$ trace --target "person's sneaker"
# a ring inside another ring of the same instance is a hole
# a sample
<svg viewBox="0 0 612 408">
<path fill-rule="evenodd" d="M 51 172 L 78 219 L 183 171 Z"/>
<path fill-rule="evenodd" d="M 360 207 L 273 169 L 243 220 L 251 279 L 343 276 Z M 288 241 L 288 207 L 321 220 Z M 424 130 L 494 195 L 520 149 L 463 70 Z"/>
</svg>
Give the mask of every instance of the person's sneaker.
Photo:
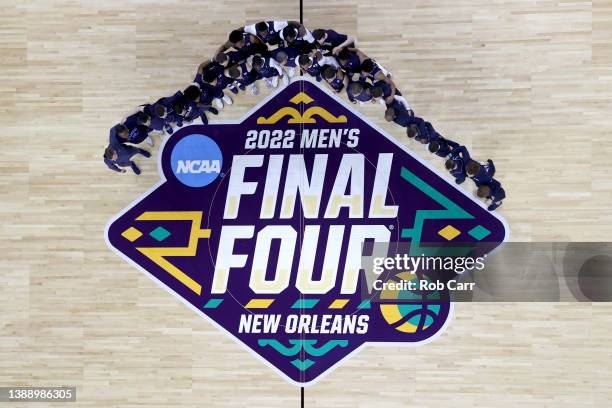
<svg viewBox="0 0 612 408">
<path fill-rule="evenodd" d="M 146 142 L 149 146 L 153 147 L 155 144 L 153 139 L 149 136 L 148 136 L 146 140 Z"/>
<path fill-rule="evenodd" d="M 147 158 L 151 157 L 151 153 L 148 151 L 144 149 L 139 149 L 139 153 L 143 156 Z"/>
<path fill-rule="evenodd" d="M 259 90 L 257 86 L 256 85 L 252 85 L 249 89 L 251 94 L 254 96 L 260 95 L 259 94 Z"/>
<path fill-rule="evenodd" d="M 271 78 L 272 85 L 275 89 L 277 87 L 279 82 L 279 77 L 277 76 L 275 76 Z"/>
<path fill-rule="evenodd" d="M 286 86 L 289 84 L 289 80 L 287 76 L 288 75 L 283 75 L 282 78 L 283 85 Z"/>
<path fill-rule="evenodd" d="M 224 105 L 222 100 L 218 98 L 216 98 L 215 97 L 214 102 L 218 109 L 223 109 Z"/>
<path fill-rule="evenodd" d="M 238 89 L 234 86 L 233 85 L 229 87 L 230 91 L 235 94 L 238 94 L 239 93 Z"/>
<path fill-rule="evenodd" d="M 209 106 L 208 111 L 216 115 L 218 115 L 219 111 L 215 108 L 214 107 L 210 107 Z"/>
<path fill-rule="evenodd" d="M 497 203 L 493 203 L 487 207 L 488 211 L 493 211 L 500 207 L 503 203 L 495 204 Z"/>
<path fill-rule="evenodd" d="M 265 78 L 264 81 L 266 87 L 268 88 L 272 88 L 272 83 L 270 79 L 269 78 Z"/>
<path fill-rule="evenodd" d="M 223 97 L 223 101 L 229 106 L 233 105 L 233 101 L 231 97 L 228 95 L 224 95 Z"/>
<path fill-rule="evenodd" d="M 140 169 L 135 163 L 136 162 L 131 162 L 131 165 L 130 165 L 132 169 L 136 175 L 140 175 L 141 174 L 141 170 Z"/>
<path fill-rule="evenodd" d="M 206 115 L 204 114 L 206 113 L 202 113 L 200 117 L 203 124 L 206 125 L 208 124 L 208 120 Z"/>
</svg>

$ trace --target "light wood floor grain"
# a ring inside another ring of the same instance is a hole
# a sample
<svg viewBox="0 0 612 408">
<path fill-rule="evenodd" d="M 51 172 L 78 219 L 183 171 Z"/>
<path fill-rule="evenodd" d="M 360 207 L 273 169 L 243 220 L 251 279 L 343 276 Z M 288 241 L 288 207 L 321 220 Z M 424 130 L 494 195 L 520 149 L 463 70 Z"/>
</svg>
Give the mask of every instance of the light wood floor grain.
<svg viewBox="0 0 612 408">
<path fill-rule="evenodd" d="M 198 64 L 212 53 L 231 29 L 266 18 L 298 19 L 298 1 L 258 1 L 39 0 L 0 0 L 0 385 L 77 385 L 79 407 L 290 407 L 299 405 L 299 392 L 106 248 L 102 232 L 107 220 L 158 180 L 154 160 L 141 160 L 143 176 L 119 175 L 108 171 L 100 159 L 109 127 L 139 104 L 170 93 L 189 83 Z M 478 158 L 493 158 L 509 196 L 500 211 L 508 220 L 513 241 L 611 241 L 612 225 L 612 1 L 573 2 L 513 0 L 368 1 L 304 0 L 304 19 L 309 28 L 332 27 L 357 36 L 359 47 L 385 65 L 419 114 L 431 120 L 441 133 L 465 143 Z M 612 306 L 608 304 L 459 304 L 449 329 L 436 341 L 420 349 L 366 349 L 306 392 L 306 407 L 612 407 Z M 238 118 L 257 100 L 243 95 L 222 117 Z M 363 111 L 400 139 L 402 132 L 381 122 L 381 109 L 371 106 Z"/>
</svg>

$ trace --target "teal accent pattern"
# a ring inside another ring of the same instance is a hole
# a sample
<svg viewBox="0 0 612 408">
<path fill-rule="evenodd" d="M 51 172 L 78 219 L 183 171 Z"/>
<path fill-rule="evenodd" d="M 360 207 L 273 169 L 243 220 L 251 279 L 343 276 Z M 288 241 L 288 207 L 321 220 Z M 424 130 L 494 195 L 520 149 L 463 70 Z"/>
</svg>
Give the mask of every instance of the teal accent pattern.
<svg viewBox="0 0 612 408">
<path fill-rule="evenodd" d="M 301 340 L 291 340 L 289 341 L 291 345 L 290 347 L 284 345 L 279 341 L 275 339 L 259 339 L 258 342 L 259 346 L 263 347 L 270 346 L 280 354 L 286 357 L 293 356 L 297 355 L 300 351 L 302 347 Z"/>
<path fill-rule="evenodd" d="M 309 340 L 295 339 L 289 340 L 290 347 L 284 345 L 279 341 L 275 339 L 259 339 L 258 344 L 262 347 L 270 346 L 280 354 L 287 357 L 294 356 L 298 354 L 303 349 L 308 354 L 315 357 L 320 357 L 337 347 L 347 347 L 350 342 L 347 340 L 332 340 L 328 341 L 322 346 L 317 348 L 315 346 L 319 340 Z"/>
<path fill-rule="evenodd" d="M 320 347 L 315 347 L 319 340 L 311 340 L 293 339 L 289 340 L 290 346 L 286 346 L 276 339 L 259 339 L 258 342 L 259 346 L 264 347 L 270 346 L 281 355 L 287 357 L 293 357 L 298 355 L 301 352 L 302 348 L 308 356 L 315 357 L 322 357 L 337 347 L 345 348 L 349 346 L 349 341 L 344 339 L 337 339 L 328 341 Z M 301 371 L 306 371 L 316 362 L 309 359 L 302 360 L 298 358 L 290 362 L 293 365 Z"/>
<path fill-rule="evenodd" d="M 214 299 L 209 299 L 203 307 L 205 309 L 214 309 L 218 307 L 222 303 L 224 299 L 218 298 L 212 298 Z"/>
<path fill-rule="evenodd" d="M 371 304 L 370 300 L 367 299 L 363 301 L 358 305 L 358 309 L 371 309 Z"/>
<path fill-rule="evenodd" d="M 350 342 L 347 340 L 331 340 L 326 343 L 322 346 L 318 348 L 314 346 L 317 342 L 317 340 L 302 340 L 302 347 L 306 353 L 312 356 L 319 357 L 323 356 L 336 347 L 347 347 Z"/>
<path fill-rule="evenodd" d="M 411 238 L 410 256 L 417 256 L 422 254 L 430 256 L 443 255 L 453 256 L 451 255 L 461 256 L 465 255 L 471 251 L 471 247 L 442 248 L 438 247 L 421 247 L 421 239 L 424 223 L 427 219 L 471 219 L 475 218 L 449 199 L 416 175 L 404 167 L 401 167 L 401 177 L 442 206 L 444 210 L 418 210 L 416 213 L 413 228 L 403 228 L 401 234 L 401 238 Z"/>
<path fill-rule="evenodd" d="M 291 361 L 292 366 L 293 365 L 301 371 L 305 371 L 312 366 L 315 362 L 309 359 L 302 360 L 298 359 Z"/>
<path fill-rule="evenodd" d="M 159 242 L 161 242 L 168 238 L 171 234 L 170 232 L 163 227 L 159 226 L 153 230 L 149 233 L 150 236 Z"/>
<path fill-rule="evenodd" d="M 491 231 L 481 225 L 479 225 L 475 227 L 468 231 L 468 234 L 474 238 L 479 241 L 485 238 L 491 234 Z"/>
<path fill-rule="evenodd" d="M 299 299 L 290 307 L 293 309 L 309 309 L 313 308 L 318 304 L 319 300 L 317 299 Z"/>
</svg>

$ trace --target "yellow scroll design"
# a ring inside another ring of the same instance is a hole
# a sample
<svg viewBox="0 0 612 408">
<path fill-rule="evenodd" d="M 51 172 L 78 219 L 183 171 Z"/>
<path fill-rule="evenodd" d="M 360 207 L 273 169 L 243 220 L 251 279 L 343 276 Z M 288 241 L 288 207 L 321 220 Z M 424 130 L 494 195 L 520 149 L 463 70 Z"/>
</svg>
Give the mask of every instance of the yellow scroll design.
<svg viewBox="0 0 612 408">
<path fill-rule="evenodd" d="M 187 247 L 141 247 L 135 248 L 140 252 L 194 292 L 199 295 L 201 294 L 201 285 L 194 280 L 166 259 L 166 257 L 191 257 L 196 255 L 199 238 L 209 238 L 211 233 L 211 229 L 201 229 L 202 211 L 148 211 L 141 214 L 136 220 L 141 221 L 191 221 L 191 228 Z"/>
<path fill-rule="evenodd" d="M 300 123 L 314 124 L 318 122 L 314 117 L 317 116 L 329 123 L 347 123 L 347 118 L 344 114 L 337 117 L 332 114 L 325 109 L 319 106 L 314 106 L 306 109 L 302 115 L 295 107 L 288 106 L 279 109 L 267 118 L 263 116 L 257 117 L 257 124 L 263 124 L 268 125 L 278 123 L 282 118 L 289 117 L 287 123 L 291 124 Z M 304 92 L 300 92 L 290 99 L 290 102 L 296 105 L 302 103 L 306 105 L 311 103 L 315 100 Z"/>
</svg>

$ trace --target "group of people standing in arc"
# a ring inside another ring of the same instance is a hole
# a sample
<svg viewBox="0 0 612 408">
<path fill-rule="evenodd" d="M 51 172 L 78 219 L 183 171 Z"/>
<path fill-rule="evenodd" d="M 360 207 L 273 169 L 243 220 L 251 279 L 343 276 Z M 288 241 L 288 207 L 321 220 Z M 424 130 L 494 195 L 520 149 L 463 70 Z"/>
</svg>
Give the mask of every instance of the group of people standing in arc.
<svg viewBox="0 0 612 408">
<path fill-rule="evenodd" d="M 384 118 L 405 128 L 408 137 L 427 145 L 429 152 L 446 159 L 445 166 L 459 185 L 469 178 L 477 185 L 477 195 L 486 200 L 490 212 L 500 206 L 506 194 L 499 181 L 494 179 L 495 169 L 493 161 L 480 162 L 473 159 L 465 147 L 439 134 L 429 122 L 415 115 L 408 102 L 397 88 L 389 71 L 355 47 L 355 38 L 329 29 L 317 29 L 312 32 L 296 21 L 263 21 L 231 31 L 226 43 L 219 47 L 214 56 L 199 66 L 192 84 L 182 91 L 148 104 L 141 105 L 138 110 L 110 129 L 109 144 L 104 153 L 104 161 L 109 168 L 118 172 L 126 172 L 125 168 L 129 167 L 138 175 L 141 171 L 132 159 L 137 153 L 150 158 L 150 152 L 137 146 L 145 141 L 151 147 L 155 145 L 150 133 L 172 134 L 174 129 L 199 118 L 204 124 L 208 123 L 208 114 L 218 114 L 218 110 L 233 104 L 232 96 L 246 91 L 258 96 L 261 81 L 267 88 L 276 88 L 281 83 L 286 86 L 301 71 L 324 83 L 336 94 L 345 93 L 353 104 L 378 103 L 385 107 Z"/>
</svg>

